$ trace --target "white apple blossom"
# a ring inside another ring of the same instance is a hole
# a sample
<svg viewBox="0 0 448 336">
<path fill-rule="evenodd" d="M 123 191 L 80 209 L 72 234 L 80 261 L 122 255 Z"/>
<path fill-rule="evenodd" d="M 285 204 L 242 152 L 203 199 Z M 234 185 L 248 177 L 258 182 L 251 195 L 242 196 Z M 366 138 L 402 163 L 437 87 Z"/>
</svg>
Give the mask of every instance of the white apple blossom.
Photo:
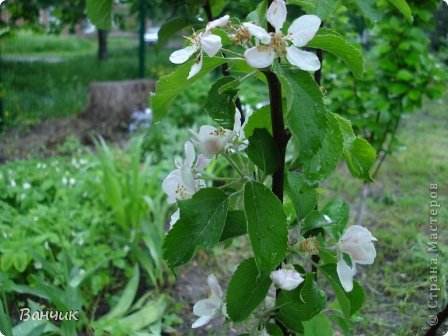
<svg viewBox="0 0 448 336">
<path fill-rule="evenodd" d="M 223 299 L 223 293 L 221 287 L 220 287 L 216 277 L 212 274 L 208 276 L 207 281 L 211 289 L 211 294 L 209 298 L 198 301 L 193 307 L 193 314 L 199 317 L 192 325 L 192 328 L 196 328 L 201 327 L 207 324 L 214 318 L 221 314 L 227 317 L 226 308 Z"/>
<path fill-rule="evenodd" d="M 358 225 L 351 226 L 345 231 L 338 244 L 338 248 L 341 253 L 337 265 L 337 272 L 342 285 L 345 291 L 350 292 L 353 288 L 353 277 L 355 273 L 355 268 L 356 264 L 365 265 L 369 265 L 373 264 L 376 254 L 375 247 L 372 242 L 377 240 L 370 232 L 370 231 L 363 227 Z M 345 253 L 349 255 L 352 261 L 352 267 L 348 266 L 343 258 L 342 253 Z"/>
<path fill-rule="evenodd" d="M 214 126 L 208 125 L 201 126 L 198 133 L 191 131 L 195 137 L 194 141 L 198 146 L 201 152 L 206 158 L 211 159 L 229 147 L 234 140 L 238 140 L 237 149 L 241 149 L 240 145 L 245 143 L 244 134 L 241 124 L 241 116 L 240 111 L 236 110 L 233 130 L 230 130 L 222 128 L 215 128 Z"/>
<path fill-rule="evenodd" d="M 298 287 L 304 280 L 302 276 L 297 271 L 290 269 L 281 269 L 271 272 L 270 277 L 273 282 L 281 289 L 289 291 L 294 289 Z"/>
<path fill-rule="evenodd" d="M 170 230 L 174 225 L 180 218 L 180 209 L 178 209 L 171 215 L 170 222 Z"/>
<path fill-rule="evenodd" d="M 304 15 L 296 19 L 290 26 L 286 35 L 283 35 L 281 30 L 286 20 L 287 12 L 286 6 L 284 0 L 274 0 L 267 11 L 266 18 L 269 23 L 275 28 L 276 33 L 269 33 L 263 28 L 250 23 L 244 23 L 243 25 L 261 44 L 248 49 L 244 53 L 247 63 L 254 68 L 265 68 L 271 66 L 275 58 L 285 56 L 289 63 L 305 71 L 315 71 L 319 69 L 321 65 L 317 56 L 313 53 L 297 49 L 303 47 L 314 37 L 320 26 L 321 22 L 320 18 L 314 15 Z"/>
<path fill-rule="evenodd" d="M 178 200 L 183 200 L 191 198 L 193 194 L 201 188 L 205 186 L 205 181 L 196 178 L 196 174 L 205 168 L 205 167 L 210 161 L 200 154 L 196 160 L 194 145 L 189 141 L 184 144 L 185 159 L 183 163 L 177 163 L 177 168 L 166 177 L 162 184 L 162 189 L 168 196 L 168 203 L 173 204 Z"/>
<path fill-rule="evenodd" d="M 260 336 L 270 336 L 270 335 L 265 328 L 263 329 L 262 329 L 259 335 Z"/>
<path fill-rule="evenodd" d="M 222 47 L 221 37 L 210 32 L 213 29 L 223 27 L 229 23 L 229 16 L 227 15 L 216 20 L 209 22 L 206 27 L 204 32 L 195 33 L 190 37 L 188 39 L 192 44 L 182 49 L 173 52 L 170 56 L 170 61 L 175 64 L 180 64 L 184 63 L 194 54 L 199 51 L 195 62 L 191 68 L 187 80 L 199 73 L 202 67 L 203 53 L 205 52 L 210 58 L 216 55 Z"/>
</svg>

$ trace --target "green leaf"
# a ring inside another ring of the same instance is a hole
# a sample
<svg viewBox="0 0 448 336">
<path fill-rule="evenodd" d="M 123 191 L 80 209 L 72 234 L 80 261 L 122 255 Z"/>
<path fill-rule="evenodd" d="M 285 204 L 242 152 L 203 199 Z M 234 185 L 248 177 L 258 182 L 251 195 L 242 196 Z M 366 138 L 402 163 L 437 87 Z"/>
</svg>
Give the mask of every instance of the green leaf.
<svg viewBox="0 0 448 336">
<path fill-rule="evenodd" d="M 317 203 L 317 197 L 316 190 L 312 189 L 307 191 L 302 191 L 304 179 L 303 175 L 297 172 L 293 171 L 289 171 L 285 180 L 285 191 L 288 196 L 291 200 L 293 204 L 298 220 L 305 218 L 315 207 Z"/>
<path fill-rule="evenodd" d="M 267 174 L 273 173 L 277 168 L 279 164 L 280 157 L 278 149 L 271 135 L 266 128 L 258 128 L 254 130 L 254 131 L 252 136 L 248 138 L 249 144 L 247 150 L 247 154 L 252 161 L 256 166 L 262 170 Z"/>
<path fill-rule="evenodd" d="M 267 323 L 265 326 L 266 331 L 267 331 L 270 336 L 282 336 L 284 335 L 281 329 L 276 325 L 272 323 Z"/>
<path fill-rule="evenodd" d="M 391 4 L 397 8 L 400 12 L 407 20 L 410 24 L 411 23 L 413 22 L 413 18 L 411 9 L 406 1 L 407 0 L 388 0 Z"/>
<path fill-rule="evenodd" d="M 318 314 L 310 320 L 308 321 L 303 322 L 304 330 L 304 336 L 333 336 L 333 330 L 330 321 L 327 316 L 326 316 L 322 314 Z"/>
<path fill-rule="evenodd" d="M 347 296 L 340 282 L 336 269 L 336 264 L 325 264 L 327 265 L 320 266 L 319 269 L 324 276 L 330 284 L 334 292 L 339 303 L 339 306 L 341 310 L 342 314 L 346 320 L 349 320 L 351 315 L 351 308 L 350 301 Z"/>
<path fill-rule="evenodd" d="M 307 46 L 324 50 L 329 52 L 342 59 L 346 65 L 357 78 L 362 79 L 364 70 L 364 58 L 360 49 L 350 43 L 342 36 L 333 30 L 326 28 L 321 28 L 312 40 L 307 45 Z"/>
<path fill-rule="evenodd" d="M 303 284 L 293 291 L 286 291 L 282 290 L 278 296 L 276 304 L 277 306 L 281 307 L 277 315 L 278 319 L 284 323 L 288 327 L 297 332 L 302 332 L 295 329 L 300 329 L 301 325 L 297 323 L 309 320 L 321 312 L 324 308 L 326 304 L 326 296 L 325 292 L 319 289 L 314 281 L 314 273 L 307 273 Z"/>
<path fill-rule="evenodd" d="M 316 2 L 316 6 L 312 12 L 309 12 L 316 15 L 323 21 L 328 17 L 335 12 L 336 9 L 340 2 L 339 0 L 320 0 Z"/>
<path fill-rule="evenodd" d="M 235 117 L 235 97 L 239 90 L 229 90 L 219 94 L 219 89 L 223 86 L 235 80 L 235 78 L 231 76 L 227 76 L 222 78 L 221 78 L 214 83 L 210 89 L 205 106 L 206 111 L 212 119 L 216 121 L 219 125 L 226 129 L 233 129 Z"/>
<path fill-rule="evenodd" d="M 339 127 L 339 123 L 333 113 L 327 113 L 326 116 L 329 128 L 328 126 L 322 140 L 322 147 L 316 152 L 314 156 L 302 163 L 305 180 L 309 183 L 315 183 L 323 180 L 333 173 L 341 159 L 343 148 L 343 138 Z"/>
<path fill-rule="evenodd" d="M 97 28 L 106 30 L 110 30 L 112 26 L 112 14 L 113 0 L 86 0 L 87 12 L 89 18 L 92 22 Z"/>
<path fill-rule="evenodd" d="M 414 81 L 414 75 L 409 71 L 405 69 L 402 69 L 398 71 L 396 75 L 396 78 L 403 81 Z"/>
<path fill-rule="evenodd" d="M 0 332 L 4 332 L 2 333 L 6 336 L 13 336 L 11 329 L 11 325 L 10 320 L 5 311 L 3 307 L 3 303 L 1 299 L 0 300 Z"/>
<path fill-rule="evenodd" d="M 349 170 L 354 177 L 358 177 L 370 182 L 374 182 L 369 172 L 376 159 L 376 151 L 365 139 L 355 136 L 350 121 L 340 116 L 337 116 L 344 139 L 344 144 L 343 155 Z"/>
<path fill-rule="evenodd" d="M 229 284 L 227 295 L 227 311 L 233 322 L 240 322 L 246 319 L 258 306 L 265 298 L 272 282 L 268 273 L 259 274 L 254 258 L 250 258 L 242 262 L 237 269 Z"/>
<path fill-rule="evenodd" d="M 263 26 L 263 24 L 265 21 L 265 16 L 268 8 L 267 1 L 268 0 L 262 0 L 257 6 L 255 10 L 248 14 L 245 21 L 251 22 L 259 26 Z"/>
<path fill-rule="evenodd" d="M 24 272 L 29 262 L 27 254 L 19 251 L 13 255 L 13 264 L 16 270 L 21 273 L 22 272 Z"/>
<path fill-rule="evenodd" d="M 223 241 L 243 235 L 247 233 L 247 225 L 245 216 L 244 211 L 240 210 L 230 211 L 228 212 L 223 232 L 219 241 Z"/>
<path fill-rule="evenodd" d="M 271 272 L 283 260 L 286 252 L 287 244 L 287 236 L 288 234 L 286 216 L 281 202 L 267 187 L 260 183 L 256 182 L 246 182 L 244 189 L 244 199 L 245 213 L 248 226 L 248 231 L 257 266 L 260 272 Z"/>
<path fill-rule="evenodd" d="M 180 219 L 168 233 L 164 242 L 164 257 L 167 261 L 170 267 L 173 268 L 189 261 L 198 247 L 210 248 L 217 244 L 222 234 L 226 220 L 229 203 L 229 200 L 226 194 L 218 188 L 204 188 L 195 193 L 191 199 L 178 202 L 180 210 Z"/>
<path fill-rule="evenodd" d="M 137 291 L 139 282 L 140 274 L 139 268 L 137 264 L 134 267 L 133 274 L 122 293 L 119 300 L 113 309 L 108 313 L 101 318 L 101 320 L 111 320 L 123 317 L 131 306 L 135 298 Z"/>
<path fill-rule="evenodd" d="M 268 130 L 271 135 L 272 133 L 272 128 L 270 116 L 270 106 L 266 105 L 257 110 L 250 115 L 249 119 L 248 119 L 244 128 L 244 132 L 247 138 L 252 137 L 253 133 L 256 128 L 264 128 Z"/>
<path fill-rule="evenodd" d="M 349 206 L 347 203 L 340 201 L 334 201 L 328 203 L 321 209 L 321 213 L 328 216 L 330 218 L 332 225 L 331 227 L 334 228 L 333 233 L 336 239 L 340 236 L 344 230 L 348 222 L 349 218 Z"/>
<path fill-rule="evenodd" d="M 281 83 L 284 95 L 287 100 L 287 104 L 286 123 L 293 136 L 300 143 L 300 154 L 303 161 L 307 160 L 315 155 L 322 145 L 322 139 L 327 127 L 326 113 L 324 105 L 322 93 L 314 80 L 309 73 L 301 70 L 285 68 L 275 63 L 273 68 Z"/>
<path fill-rule="evenodd" d="M 119 320 L 120 322 L 120 326 L 124 328 L 130 328 L 134 331 L 139 331 L 144 328 L 160 320 L 164 314 L 166 307 L 166 298 L 162 296 L 157 299 L 148 302 L 140 309 L 136 312 L 123 318 Z"/>
<path fill-rule="evenodd" d="M 194 22 L 186 17 L 179 17 L 171 20 L 163 24 L 160 29 L 158 33 L 158 39 L 155 48 L 157 53 L 164 47 L 170 38 L 176 33 L 186 27 L 191 26 Z"/>
<path fill-rule="evenodd" d="M 194 59 L 180 66 L 173 72 L 168 75 L 161 78 L 156 84 L 156 92 L 150 99 L 150 103 L 153 110 L 155 122 L 159 121 L 166 115 L 169 106 L 174 98 L 191 85 L 217 67 L 230 60 L 217 57 L 209 58 L 211 57 L 203 57 L 203 65 L 201 71 L 196 75 L 188 80 L 187 79 L 191 67 L 195 61 Z"/>
<path fill-rule="evenodd" d="M 306 216 L 303 222 L 302 229 L 302 235 L 304 235 L 309 231 L 331 225 L 326 219 L 320 211 L 314 210 L 313 210 Z"/>
<path fill-rule="evenodd" d="M 359 311 L 363 304 L 364 304 L 365 298 L 365 294 L 363 289 L 357 281 L 353 281 L 353 288 L 351 292 L 346 293 L 348 300 L 349 298 L 350 304 L 350 315 L 354 315 L 357 311 Z"/>
<path fill-rule="evenodd" d="M 382 19 L 382 14 L 376 6 L 377 2 L 377 0 L 355 0 L 355 2 L 361 11 L 364 17 L 365 17 L 376 23 Z"/>
</svg>

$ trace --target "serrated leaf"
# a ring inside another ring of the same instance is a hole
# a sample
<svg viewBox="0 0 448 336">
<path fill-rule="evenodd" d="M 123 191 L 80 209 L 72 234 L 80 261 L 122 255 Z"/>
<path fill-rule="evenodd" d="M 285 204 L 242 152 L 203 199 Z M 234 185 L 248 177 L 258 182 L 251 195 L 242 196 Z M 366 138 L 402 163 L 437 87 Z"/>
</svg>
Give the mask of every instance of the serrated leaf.
<svg viewBox="0 0 448 336">
<path fill-rule="evenodd" d="M 304 180 L 303 175 L 297 172 L 293 171 L 289 171 L 285 180 L 285 191 L 288 196 L 291 200 L 293 204 L 298 220 L 302 219 L 312 211 L 317 203 L 317 195 L 315 189 L 308 190 L 306 191 L 302 191 L 302 187 Z"/>
<path fill-rule="evenodd" d="M 240 210 L 234 211 L 229 211 L 227 216 L 226 221 L 223 232 L 221 236 L 220 241 L 222 241 L 233 238 L 243 235 L 247 233 L 247 225 L 245 216 L 244 211 Z"/>
<path fill-rule="evenodd" d="M 260 272 L 269 272 L 275 269 L 278 264 L 283 260 L 286 252 L 287 244 L 287 236 L 288 234 L 286 216 L 280 201 L 267 187 L 260 183 L 256 182 L 246 182 L 244 189 L 244 208 L 248 227 L 248 231 L 257 266 Z"/>
<path fill-rule="evenodd" d="M 156 84 L 156 91 L 154 95 L 150 97 L 150 104 L 154 114 L 154 122 L 160 121 L 166 114 L 169 106 L 175 97 L 179 95 L 184 90 L 189 87 L 198 80 L 208 74 L 212 70 L 230 60 L 217 57 L 209 58 L 211 57 L 204 57 L 201 71 L 199 73 L 188 80 L 187 79 L 191 67 L 195 61 L 194 59 L 180 66 L 168 75 L 161 78 Z"/>
<path fill-rule="evenodd" d="M 303 322 L 304 330 L 304 336 L 333 336 L 333 331 L 329 318 L 323 314 L 318 314 L 310 320 L 308 321 Z"/>
<path fill-rule="evenodd" d="M 300 146 L 299 151 L 303 161 L 307 160 L 313 156 L 322 146 L 322 139 L 328 126 L 326 116 L 322 93 L 314 80 L 308 72 L 296 69 L 293 70 L 274 63 L 273 68 L 281 83 L 284 95 L 287 101 L 286 123 L 294 138 L 299 142 Z"/>
<path fill-rule="evenodd" d="M 247 138 L 253 135 L 254 130 L 257 128 L 264 128 L 268 130 L 271 135 L 272 133 L 272 128 L 270 114 L 270 106 L 266 105 L 257 110 L 252 113 L 246 123 L 244 128 L 244 132 Z"/>
<path fill-rule="evenodd" d="M 235 116 L 235 97 L 238 91 L 239 90 L 229 90 L 219 94 L 219 89 L 223 86 L 235 80 L 235 78 L 231 76 L 227 76 L 222 78 L 221 78 L 214 83 L 210 89 L 205 106 L 205 109 L 209 116 L 214 120 L 221 126 L 226 129 L 233 129 Z"/>
<path fill-rule="evenodd" d="M 246 319 L 258 306 L 265 298 L 272 282 L 268 273 L 259 274 L 254 258 L 250 258 L 241 263 L 234 274 L 229 284 L 227 295 L 227 311 L 233 322 L 240 322 Z"/>
<path fill-rule="evenodd" d="M 247 150 L 247 154 L 252 161 L 256 166 L 262 170 L 267 174 L 273 173 L 277 168 L 279 164 L 280 157 L 278 149 L 271 135 L 266 128 L 256 128 L 253 133 L 248 139 L 249 143 Z"/>
<path fill-rule="evenodd" d="M 326 294 L 318 288 L 314 281 L 314 275 L 311 273 L 307 273 L 303 284 L 296 289 L 291 291 L 286 291 L 282 290 L 278 296 L 276 302 L 277 306 L 281 307 L 277 315 L 278 319 L 283 322 L 287 326 L 294 325 L 295 323 L 309 320 L 315 316 L 324 309 L 326 302 Z"/>
<path fill-rule="evenodd" d="M 357 78 L 362 79 L 364 71 L 364 58 L 360 49 L 350 43 L 342 36 L 333 30 L 326 28 L 321 28 L 312 40 L 307 45 L 307 46 L 324 50 L 333 54 L 342 60 L 350 70 Z"/>
<path fill-rule="evenodd" d="M 322 146 L 313 156 L 300 164 L 303 168 L 305 180 L 310 184 L 314 184 L 323 180 L 329 176 L 335 170 L 341 159 L 343 148 L 343 139 L 339 125 L 339 124 L 335 116 L 331 113 L 327 113 L 326 115 L 328 126 L 322 140 Z"/>
<path fill-rule="evenodd" d="M 158 39 L 155 48 L 156 52 L 159 52 L 173 35 L 184 28 L 189 26 L 194 23 L 189 18 L 185 17 L 179 17 L 171 20 L 163 24 L 160 29 L 158 33 Z"/>
<path fill-rule="evenodd" d="M 395 6 L 406 19 L 407 21 L 411 23 L 413 22 L 413 18 L 411 9 L 409 5 L 406 1 L 407 0 L 387 0 L 394 6 Z"/>
<path fill-rule="evenodd" d="M 112 26 L 112 14 L 113 0 L 86 0 L 87 13 L 90 20 L 97 28 L 106 30 L 110 30 Z"/>
<path fill-rule="evenodd" d="M 344 144 L 343 155 L 349 170 L 354 177 L 358 177 L 370 182 L 374 182 L 369 172 L 376 159 L 376 151 L 365 139 L 355 136 L 350 121 L 340 116 L 336 116 L 338 120 L 344 140 Z"/>
<path fill-rule="evenodd" d="M 180 210 L 180 218 L 166 236 L 163 247 L 164 251 L 164 257 L 171 268 L 181 265 L 189 261 L 198 247 L 211 248 L 218 243 L 223 231 L 226 220 L 229 203 L 229 200 L 226 194 L 218 188 L 204 188 L 195 193 L 191 199 L 178 202 Z"/>
</svg>

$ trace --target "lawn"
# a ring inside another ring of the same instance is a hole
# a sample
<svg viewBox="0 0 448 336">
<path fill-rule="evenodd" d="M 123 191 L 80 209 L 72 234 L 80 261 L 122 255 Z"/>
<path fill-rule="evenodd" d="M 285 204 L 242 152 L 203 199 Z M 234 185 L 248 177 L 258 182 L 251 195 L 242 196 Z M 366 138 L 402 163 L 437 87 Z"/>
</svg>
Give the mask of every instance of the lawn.
<svg viewBox="0 0 448 336">
<path fill-rule="evenodd" d="M 69 116 L 83 111 L 86 106 L 88 89 L 89 85 L 92 81 L 108 81 L 132 79 L 138 78 L 138 50 L 135 38 L 109 37 L 109 56 L 107 60 L 99 61 L 96 57 L 96 41 L 91 39 L 70 36 L 66 37 L 57 36 L 35 35 L 28 33 L 21 33 L 2 43 L 2 77 L 4 89 L 4 108 L 5 122 L 7 126 L 34 124 L 41 120 L 53 117 Z M 168 60 L 169 51 L 164 50 L 157 55 L 153 47 L 148 47 L 146 51 L 146 78 L 157 78 L 167 73 L 172 67 Z"/>
<path fill-rule="evenodd" d="M 439 298 L 439 311 L 447 302 L 447 290 L 445 286 L 448 273 L 448 267 L 444 261 L 448 255 L 448 229 L 442 224 L 447 220 L 448 211 L 447 207 L 448 193 L 446 182 L 448 178 L 448 153 L 446 149 L 448 145 L 448 130 L 445 126 L 446 116 L 446 97 L 444 102 L 426 103 L 423 109 L 417 113 L 406 117 L 405 122 L 399 134 L 399 139 L 402 143 L 402 150 L 387 159 L 375 182 L 371 187 L 363 224 L 370 229 L 379 241 L 377 245 L 378 256 L 373 267 L 360 267 L 359 274 L 368 292 L 367 304 L 362 309 L 360 322 L 356 335 L 381 335 L 408 336 L 421 335 L 427 328 L 426 317 L 435 312 L 427 307 L 429 295 L 429 259 L 434 256 L 427 251 L 429 240 L 429 222 L 430 184 L 438 184 L 438 202 L 442 205 L 438 215 L 439 225 L 439 235 L 438 276 L 440 289 Z M 347 183 L 348 174 L 343 168 L 327 180 L 325 199 L 338 195 L 352 204 L 355 211 L 360 199 L 361 182 Z"/>
</svg>

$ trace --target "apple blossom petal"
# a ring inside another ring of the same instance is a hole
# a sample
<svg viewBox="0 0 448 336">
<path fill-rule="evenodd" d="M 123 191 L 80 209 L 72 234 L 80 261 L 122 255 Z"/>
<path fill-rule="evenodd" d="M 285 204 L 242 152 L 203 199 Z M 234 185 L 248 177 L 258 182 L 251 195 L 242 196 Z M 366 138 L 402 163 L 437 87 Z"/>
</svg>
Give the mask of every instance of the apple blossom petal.
<svg viewBox="0 0 448 336">
<path fill-rule="evenodd" d="M 194 194 L 196 190 L 196 186 L 194 177 L 190 167 L 184 164 L 181 168 L 181 179 L 182 177 L 183 184 L 186 190 L 187 194 Z"/>
<path fill-rule="evenodd" d="M 320 18 L 315 15 L 303 15 L 295 20 L 288 29 L 288 33 L 287 38 L 291 40 L 294 45 L 298 47 L 303 47 L 313 38 L 317 32 L 320 26 L 321 22 Z"/>
<path fill-rule="evenodd" d="M 192 324 L 192 328 L 198 328 L 203 326 L 210 322 L 213 317 L 214 316 L 201 316 Z"/>
<path fill-rule="evenodd" d="M 216 28 L 220 28 L 226 26 L 229 22 L 230 18 L 229 15 L 225 15 L 225 16 L 209 22 L 206 26 L 206 27 L 205 31 L 207 32 L 211 30 Z"/>
<path fill-rule="evenodd" d="M 282 28 L 284 23 L 285 23 L 287 15 L 287 10 L 285 2 L 282 0 L 274 0 L 269 7 L 269 8 L 266 14 L 266 18 L 269 23 L 276 29 L 276 32 L 279 32 Z"/>
<path fill-rule="evenodd" d="M 294 46 L 290 46 L 285 49 L 287 50 L 286 55 L 287 60 L 292 64 L 303 70 L 308 71 L 315 71 L 320 69 L 321 65 L 319 60 L 317 56 L 313 53 L 305 51 L 300 50 Z"/>
<path fill-rule="evenodd" d="M 207 158 L 202 154 L 200 154 L 197 159 L 196 166 L 197 171 L 201 171 L 209 164 L 211 160 Z"/>
<path fill-rule="evenodd" d="M 304 280 L 302 276 L 298 272 L 294 270 L 285 269 L 282 269 L 271 272 L 270 277 L 273 282 L 279 287 L 282 289 L 287 290 L 292 290 L 298 287 Z"/>
<path fill-rule="evenodd" d="M 190 70 L 189 74 L 187 78 L 188 79 L 192 78 L 194 76 L 199 73 L 202 67 L 202 60 L 203 58 L 202 53 L 199 57 L 199 60 L 193 64 Z"/>
<path fill-rule="evenodd" d="M 162 183 L 162 189 L 168 196 L 168 204 L 172 204 L 176 203 L 177 198 L 176 189 L 182 182 L 179 169 L 176 169 L 169 174 Z"/>
<path fill-rule="evenodd" d="M 181 64 L 185 62 L 198 50 L 197 46 L 193 45 L 191 45 L 187 47 L 176 51 L 171 54 L 169 58 L 170 61 L 175 64 Z"/>
<path fill-rule="evenodd" d="M 210 298 L 208 299 L 204 299 L 197 301 L 193 307 L 193 314 L 197 316 L 212 316 L 216 314 L 216 313 L 220 308 L 221 304 L 220 300 Z"/>
<path fill-rule="evenodd" d="M 201 49 L 210 57 L 212 57 L 216 55 L 222 47 L 221 37 L 217 35 L 214 35 L 210 33 L 203 33 L 200 38 Z"/>
<path fill-rule="evenodd" d="M 353 277 L 355 272 L 354 269 L 350 268 L 345 262 L 341 257 L 337 264 L 337 273 L 341 283 L 345 291 L 348 292 L 352 291 L 353 287 Z"/>
<path fill-rule="evenodd" d="M 170 219 L 170 229 L 172 229 L 172 228 L 176 222 L 180 219 L 180 209 L 177 209 L 172 215 Z"/>
<path fill-rule="evenodd" d="M 246 60 L 249 65 L 255 68 L 265 68 L 271 66 L 275 58 L 275 53 L 273 49 L 269 47 L 265 46 L 257 46 L 246 50 L 244 54 Z"/>
<path fill-rule="evenodd" d="M 257 39 L 262 43 L 267 45 L 270 44 L 271 40 L 271 35 L 263 28 L 251 23 L 247 22 L 242 24 L 244 25 L 243 26 L 248 29 L 248 30 L 252 36 L 253 36 Z"/>
<path fill-rule="evenodd" d="M 217 278 L 212 274 L 208 276 L 207 281 L 211 289 L 213 295 L 218 298 L 222 298 L 223 294 L 221 287 L 219 285 Z"/>
<path fill-rule="evenodd" d="M 234 123 L 233 130 L 236 134 L 237 133 L 241 130 L 241 114 L 237 108 L 235 114 L 234 119 Z"/>
<path fill-rule="evenodd" d="M 191 141 L 187 141 L 184 145 L 185 161 L 188 167 L 192 168 L 195 158 L 195 150 L 193 145 Z"/>
</svg>

